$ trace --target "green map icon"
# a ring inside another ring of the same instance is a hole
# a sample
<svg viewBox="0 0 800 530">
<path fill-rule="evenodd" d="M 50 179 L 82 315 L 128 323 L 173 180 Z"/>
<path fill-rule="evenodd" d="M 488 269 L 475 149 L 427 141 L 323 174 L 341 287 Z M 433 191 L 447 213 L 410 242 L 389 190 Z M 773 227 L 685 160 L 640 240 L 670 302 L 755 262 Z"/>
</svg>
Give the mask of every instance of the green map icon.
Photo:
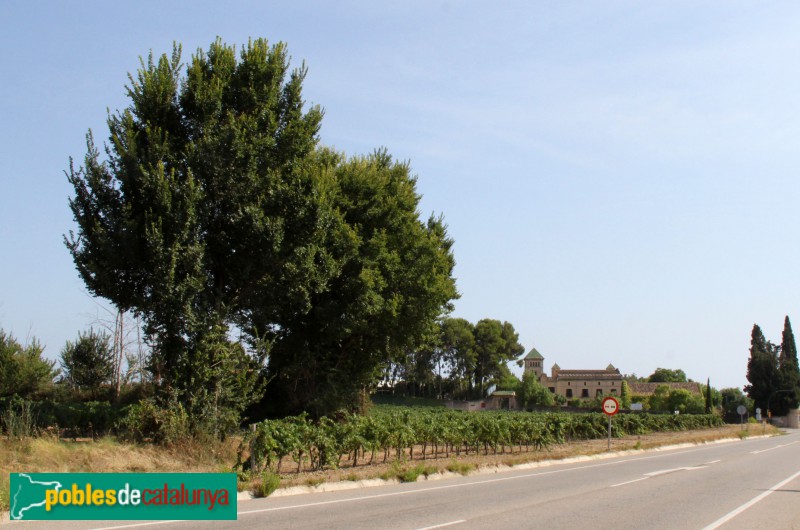
<svg viewBox="0 0 800 530">
<path fill-rule="evenodd" d="M 46 503 L 45 494 L 46 490 L 59 490 L 63 487 L 61 483 L 57 481 L 42 481 L 36 480 L 29 475 L 24 473 L 13 473 L 10 477 L 10 520 L 21 520 L 27 518 L 36 518 L 37 512 L 44 512 Z"/>
</svg>

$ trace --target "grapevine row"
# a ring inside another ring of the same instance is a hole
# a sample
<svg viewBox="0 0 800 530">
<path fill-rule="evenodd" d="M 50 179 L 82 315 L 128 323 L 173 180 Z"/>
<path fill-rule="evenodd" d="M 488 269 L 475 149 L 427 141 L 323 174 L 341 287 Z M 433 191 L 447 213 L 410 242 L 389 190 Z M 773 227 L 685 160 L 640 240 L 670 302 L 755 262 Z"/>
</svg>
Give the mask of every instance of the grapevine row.
<svg viewBox="0 0 800 530">
<path fill-rule="evenodd" d="M 573 440 L 588 440 L 607 436 L 607 417 L 601 414 L 490 412 L 472 413 L 445 409 L 387 408 L 365 416 L 350 415 L 337 421 L 325 417 L 315 422 L 305 415 L 256 423 L 240 448 L 240 460 L 249 451 L 248 464 L 258 470 L 268 468 L 276 472 L 318 470 L 347 464 L 352 466 L 384 462 L 388 459 L 447 458 L 464 454 L 484 454 L 547 449 L 551 445 Z M 612 421 L 612 436 L 618 437 L 628 434 L 699 429 L 722 426 L 722 419 L 714 415 L 643 415 L 619 415 Z M 295 465 L 292 469 L 281 469 L 288 459 Z"/>
</svg>

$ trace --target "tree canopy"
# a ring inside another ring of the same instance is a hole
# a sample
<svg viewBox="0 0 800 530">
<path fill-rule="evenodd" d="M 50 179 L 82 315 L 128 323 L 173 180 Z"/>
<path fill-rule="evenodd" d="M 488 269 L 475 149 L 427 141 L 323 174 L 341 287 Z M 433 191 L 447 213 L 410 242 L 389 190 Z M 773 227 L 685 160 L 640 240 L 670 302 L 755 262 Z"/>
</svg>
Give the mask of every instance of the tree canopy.
<svg viewBox="0 0 800 530">
<path fill-rule="evenodd" d="M 767 411 L 768 405 L 775 411 L 771 397 L 776 390 L 780 390 L 778 378 L 778 353 L 779 347 L 766 340 L 760 327 L 754 324 L 751 334 L 750 356 L 748 360 L 747 371 L 747 378 L 750 383 L 744 387 L 745 392 L 755 403 L 757 407 L 762 408 L 763 411 Z"/>
<path fill-rule="evenodd" d="M 53 379 L 58 375 L 58 370 L 54 367 L 56 362 L 42 358 L 44 349 L 38 341 L 34 339 L 27 345 L 22 345 L 11 335 L 0 329 L 0 397 L 6 397 L 15 395 L 25 398 L 32 396 L 46 389 L 53 383 Z"/>
<path fill-rule="evenodd" d="M 61 353 L 60 363 L 64 381 L 71 386 L 80 390 L 87 390 L 95 398 L 102 386 L 111 382 L 114 372 L 114 354 L 111 344 L 111 338 L 108 334 L 91 329 L 87 332 L 81 333 L 74 342 L 68 341 Z"/>
<path fill-rule="evenodd" d="M 687 382 L 687 377 L 685 373 L 682 369 L 675 369 L 675 370 L 664 368 L 658 368 L 648 377 L 647 382 L 655 383 L 670 382 Z"/>
<path fill-rule="evenodd" d="M 395 351 L 418 346 L 425 332 L 457 296 L 453 274 L 452 244 L 442 217 L 418 218 L 419 194 L 408 164 L 395 162 L 385 150 L 352 158 L 317 145 L 323 109 L 305 104 L 301 91 L 306 67 L 290 70 L 286 46 L 256 39 L 237 51 L 219 40 L 194 54 L 182 74 L 180 47 L 154 61 L 152 53 L 126 87 L 130 106 L 108 116 L 109 140 L 102 156 L 89 132 L 83 166 L 66 172 L 76 194 L 69 201 L 78 229 L 64 238 L 80 275 L 92 293 L 142 317 L 153 349 L 150 368 L 165 395 L 176 396 L 195 417 L 211 404 L 238 412 L 259 397 L 257 379 L 270 382 L 261 409 L 277 414 L 308 410 L 317 415 L 353 406 L 359 392 L 375 379 L 380 364 Z M 232 330 L 238 330 L 249 347 L 247 353 L 231 341 Z M 222 390 L 236 388 L 246 399 Z"/>
</svg>

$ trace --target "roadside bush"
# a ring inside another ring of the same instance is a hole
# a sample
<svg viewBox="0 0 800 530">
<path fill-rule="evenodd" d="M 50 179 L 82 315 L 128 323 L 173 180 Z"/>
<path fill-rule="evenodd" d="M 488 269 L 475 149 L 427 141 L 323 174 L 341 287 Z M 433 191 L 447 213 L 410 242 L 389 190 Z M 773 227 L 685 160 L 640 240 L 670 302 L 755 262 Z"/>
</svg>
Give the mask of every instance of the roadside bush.
<svg viewBox="0 0 800 530">
<path fill-rule="evenodd" d="M 7 401 L 0 414 L 0 425 L 4 433 L 10 438 L 14 438 L 18 439 L 30 437 L 35 435 L 37 431 L 36 424 L 36 415 L 31 402 L 19 398 L 15 397 Z"/>
<path fill-rule="evenodd" d="M 280 476 L 268 470 L 262 473 L 260 483 L 256 485 L 253 492 L 256 497 L 267 497 L 273 493 L 280 485 Z"/>
<path fill-rule="evenodd" d="M 189 417 L 182 405 L 178 403 L 174 403 L 168 408 L 159 407 L 154 400 L 145 400 L 129 407 L 124 415 L 117 424 L 118 434 L 122 440 L 140 442 L 151 441 L 160 445 L 171 446 L 190 438 Z"/>
</svg>

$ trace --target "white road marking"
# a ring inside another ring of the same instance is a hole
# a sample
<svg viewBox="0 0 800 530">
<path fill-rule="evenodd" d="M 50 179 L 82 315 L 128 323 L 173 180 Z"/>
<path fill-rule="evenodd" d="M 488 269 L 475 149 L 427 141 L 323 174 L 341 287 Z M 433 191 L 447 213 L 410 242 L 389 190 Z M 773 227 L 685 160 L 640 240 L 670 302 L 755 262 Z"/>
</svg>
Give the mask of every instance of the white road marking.
<svg viewBox="0 0 800 530">
<path fill-rule="evenodd" d="M 788 483 L 800 476 L 800 470 L 793 475 L 770 488 L 766 491 L 737 508 L 711 524 L 703 528 L 703 530 L 713 530 L 720 527 L 727 522 L 762 500 Z"/>
<path fill-rule="evenodd" d="M 637 479 L 609 486 L 610 487 L 615 488 L 613 487 L 618 487 L 638 482 L 643 481 L 648 479 L 650 477 L 645 477 Z"/>
<path fill-rule="evenodd" d="M 450 526 L 458 524 L 464 523 L 467 521 L 465 520 L 455 520 L 457 521 L 453 521 L 436 525 L 422 528 L 416 530 L 431 530 Z"/>
<path fill-rule="evenodd" d="M 720 460 L 717 460 L 708 462 L 699 466 L 691 466 L 687 467 L 673 468 L 646 473 L 645 473 L 643 478 L 641 478 L 608 486 L 611 487 L 617 487 L 645 480 L 649 478 L 680 471 L 689 471 L 701 469 L 705 469 L 707 466 L 722 461 Z"/>
<path fill-rule="evenodd" d="M 752 451 L 751 450 L 751 454 L 758 454 L 780 448 L 785 447 L 798 443 L 797 441 L 794 441 L 789 443 L 785 444 L 778 445 L 774 447 L 762 450 Z"/>
</svg>

